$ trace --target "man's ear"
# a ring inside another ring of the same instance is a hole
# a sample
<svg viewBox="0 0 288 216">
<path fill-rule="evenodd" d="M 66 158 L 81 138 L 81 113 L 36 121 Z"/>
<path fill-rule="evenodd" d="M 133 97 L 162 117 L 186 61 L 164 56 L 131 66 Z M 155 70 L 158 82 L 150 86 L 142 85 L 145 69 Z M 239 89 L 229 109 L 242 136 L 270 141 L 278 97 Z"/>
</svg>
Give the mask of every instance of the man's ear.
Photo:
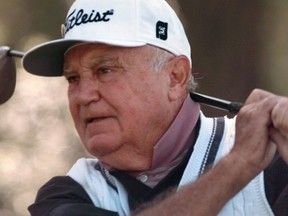
<svg viewBox="0 0 288 216">
<path fill-rule="evenodd" d="M 178 99 L 184 95 L 187 96 L 188 88 L 188 83 L 191 73 L 190 63 L 186 56 L 177 56 L 170 61 L 169 67 L 169 77 L 170 81 L 169 90 L 169 99 L 172 100 Z"/>
</svg>

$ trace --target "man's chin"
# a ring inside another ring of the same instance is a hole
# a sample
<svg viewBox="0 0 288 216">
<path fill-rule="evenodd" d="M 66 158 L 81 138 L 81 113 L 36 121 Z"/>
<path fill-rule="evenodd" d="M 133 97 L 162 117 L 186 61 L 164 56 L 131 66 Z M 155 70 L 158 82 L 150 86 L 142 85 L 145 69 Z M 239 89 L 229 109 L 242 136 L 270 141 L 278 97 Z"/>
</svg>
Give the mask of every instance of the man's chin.
<svg viewBox="0 0 288 216">
<path fill-rule="evenodd" d="M 114 153 L 115 152 L 120 148 L 120 145 L 116 142 L 115 141 L 113 142 L 110 137 L 110 139 L 104 140 L 102 136 L 101 140 L 100 137 L 94 137 L 84 144 L 88 152 L 100 160 L 102 158 Z"/>
</svg>

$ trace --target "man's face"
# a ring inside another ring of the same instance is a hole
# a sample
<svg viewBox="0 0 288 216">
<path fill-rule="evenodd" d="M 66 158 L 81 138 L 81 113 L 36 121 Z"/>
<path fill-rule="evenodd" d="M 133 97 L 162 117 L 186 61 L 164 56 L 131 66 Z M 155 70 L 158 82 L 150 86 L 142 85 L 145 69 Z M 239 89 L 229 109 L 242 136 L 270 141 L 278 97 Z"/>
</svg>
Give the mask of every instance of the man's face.
<svg viewBox="0 0 288 216">
<path fill-rule="evenodd" d="M 153 147 L 169 126 L 174 115 L 169 107 L 168 91 L 169 87 L 169 76 L 165 69 L 159 72 L 154 72 L 151 66 L 151 61 L 154 57 L 154 52 L 151 51 L 151 47 L 147 46 L 136 48 L 125 48 L 96 44 L 85 44 L 73 48 L 66 54 L 64 65 L 64 75 L 69 83 L 68 94 L 70 110 L 77 130 L 83 143 L 89 152 L 104 163 L 115 168 L 125 170 L 135 170 L 148 169 L 151 164 L 153 153 Z"/>
</svg>

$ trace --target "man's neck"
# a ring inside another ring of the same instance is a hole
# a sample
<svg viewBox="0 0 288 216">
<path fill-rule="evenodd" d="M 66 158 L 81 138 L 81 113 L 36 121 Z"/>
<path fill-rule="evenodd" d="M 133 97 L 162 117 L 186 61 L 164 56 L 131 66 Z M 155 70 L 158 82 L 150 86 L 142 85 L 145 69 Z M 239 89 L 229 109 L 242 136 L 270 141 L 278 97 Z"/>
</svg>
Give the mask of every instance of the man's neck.
<svg viewBox="0 0 288 216">
<path fill-rule="evenodd" d="M 160 181 L 168 174 L 170 170 L 177 166 L 182 160 L 189 147 L 193 141 L 195 137 L 195 126 L 199 117 L 200 110 L 200 106 L 196 103 L 188 96 L 187 96 L 178 114 L 172 124 L 154 147 L 153 160 L 151 169 L 143 172 L 135 172 L 129 173 L 134 176 L 144 183 L 152 187 Z"/>
</svg>

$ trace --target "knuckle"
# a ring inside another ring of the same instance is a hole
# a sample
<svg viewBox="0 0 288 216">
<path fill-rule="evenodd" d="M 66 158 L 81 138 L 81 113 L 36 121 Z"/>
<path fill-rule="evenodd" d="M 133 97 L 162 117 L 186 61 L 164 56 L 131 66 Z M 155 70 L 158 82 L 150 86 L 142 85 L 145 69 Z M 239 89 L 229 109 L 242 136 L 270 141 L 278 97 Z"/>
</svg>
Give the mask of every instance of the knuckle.
<svg viewBox="0 0 288 216">
<path fill-rule="evenodd" d="M 272 119 L 274 127 L 279 128 L 288 128 L 288 99 L 284 97 L 280 97 L 275 106 L 273 109 L 272 114 Z"/>
</svg>

